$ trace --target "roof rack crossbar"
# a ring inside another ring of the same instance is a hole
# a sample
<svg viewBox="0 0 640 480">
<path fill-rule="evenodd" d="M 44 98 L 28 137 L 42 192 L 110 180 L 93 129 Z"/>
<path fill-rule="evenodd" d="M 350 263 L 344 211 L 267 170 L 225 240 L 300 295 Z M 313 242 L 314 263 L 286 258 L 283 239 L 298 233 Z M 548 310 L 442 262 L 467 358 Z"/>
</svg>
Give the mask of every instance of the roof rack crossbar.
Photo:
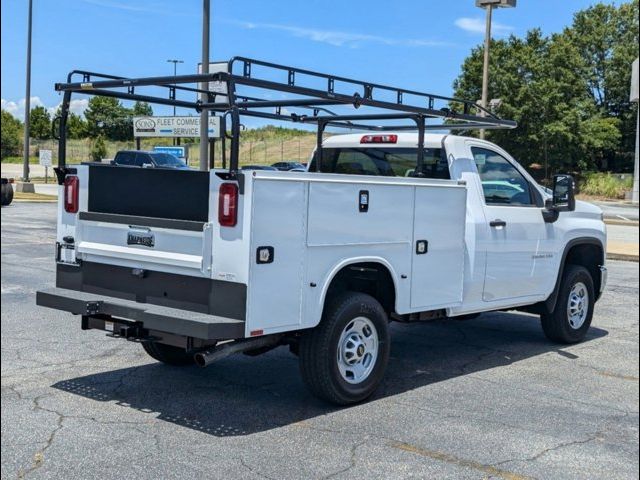
<svg viewBox="0 0 640 480">
<path fill-rule="evenodd" d="M 79 70 L 72 70 L 67 77 L 67 84 L 78 83 L 76 82 L 72 82 L 74 75 L 82 75 L 82 83 L 92 83 L 92 77 L 105 80 L 118 80 L 123 81 L 128 79 L 125 77 L 89 71 Z M 156 84 L 153 86 L 163 87 L 176 90 L 204 94 L 213 94 L 209 90 L 191 87 L 175 84 L 175 81 L 168 84 Z M 57 87 L 64 84 L 56 84 L 56 90 L 61 91 Z"/>
<path fill-rule="evenodd" d="M 233 75 L 233 67 L 238 62 L 242 62 L 244 70 L 251 71 L 253 65 L 265 67 L 271 69 L 292 72 L 311 77 L 326 79 L 328 84 L 327 93 L 334 93 L 334 88 L 335 82 L 347 83 L 360 86 L 364 89 L 362 95 L 365 98 L 372 95 L 373 89 L 382 90 L 395 93 L 399 104 L 402 104 L 403 95 L 411 95 L 426 98 L 431 109 L 434 102 L 438 100 L 453 103 L 459 103 L 467 106 L 467 108 L 473 108 L 489 117 L 500 118 L 489 110 L 471 101 L 408 89 L 401 88 L 353 79 L 345 77 L 332 75 L 300 68 L 296 68 L 244 57 L 237 56 L 232 58 L 229 62 L 229 72 Z M 244 76 L 247 78 L 252 78 L 250 74 Z"/>
<path fill-rule="evenodd" d="M 504 128 L 515 128 L 516 122 L 502 119 L 473 102 L 411 90 L 403 89 L 300 69 L 240 57 L 236 57 L 229 62 L 229 68 L 233 72 L 233 65 L 240 61 L 243 65 L 243 75 L 224 72 L 194 75 L 152 77 L 135 79 L 118 77 L 91 72 L 75 71 L 69 75 L 69 79 L 76 73 L 103 78 L 105 80 L 59 84 L 55 85 L 57 91 L 90 92 L 96 93 L 106 89 L 151 86 L 163 86 L 170 89 L 206 93 L 210 96 L 222 95 L 200 89 L 181 86 L 186 83 L 206 84 L 211 81 L 227 82 L 230 92 L 234 92 L 237 85 L 288 93 L 310 98 L 306 100 L 293 99 L 274 102 L 270 105 L 267 100 L 257 100 L 253 103 L 245 101 L 237 102 L 242 96 L 231 94 L 226 96 L 227 102 L 195 102 L 195 109 L 225 110 L 239 106 L 243 115 L 250 109 L 270 106 L 281 107 L 312 107 L 316 105 L 329 105 L 350 104 L 357 108 L 363 106 L 448 119 L 447 126 L 451 125 L 452 120 L 469 123 L 468 128 L 475 128 L 474 123 L 491 125 Z M 258 78 L 252 73 L 252 64 L 287 72 L 287 82 L 279 82 Z M 300 74 L 325 79 L 327 83 L 327 89 L 323 90 L 301 86 L 298 80 Z M 335 81 L 360 86 L 362 91 L 349 94 L 336 92 Z M 377 99 L 374 90 L 383 90 L 394 93 L 394 100 Z M 461 105 L 462 114 L 455 109 L 446 108 L 436 109 L 435 101 L 447 101 L 452 106 Z M 407 102 L 407 95 L 417 96 L 425 99 L 425 105 L 412 105 Z M 470 115 L 472 108 L 481 115 Z M 149 97 L 149 101 L 157 101 L 158 97 Z M 285 120 L 289 119 L 285 114 L 280 119 Z M 171 101 L 180 101 L 171 97 Z"/>
</svg>

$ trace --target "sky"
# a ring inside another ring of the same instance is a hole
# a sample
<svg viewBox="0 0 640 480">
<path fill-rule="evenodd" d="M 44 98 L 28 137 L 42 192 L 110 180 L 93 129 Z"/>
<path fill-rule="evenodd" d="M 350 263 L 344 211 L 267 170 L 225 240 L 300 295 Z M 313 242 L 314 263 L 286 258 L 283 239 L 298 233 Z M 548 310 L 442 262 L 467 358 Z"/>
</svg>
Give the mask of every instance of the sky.
<svg viewBox="0 0 640 480">
<path fill-rule="evenodd" d="M 211 60 L 226 60 L 237 55 L 436 94 L 451 95 L 453 82 L 459 73 L 461 64 L 472 48 L 484 40 L 484 11 L 476 7 L 474 0 L 303 0 L 212 0 Z M 54 110 L 62 99 L 54 90 L 54 83 L 65 81 L 68 71 L 80 69 L 130 77 L 171 75 L 174 69 L 167 59 L 182 59 L 184 63 L 178 65 L 178 74 L 195 73 L 201 53 L 201 0 L 33 0 L 33 27 L 31 103 Z M 24 118 L 27 22 L 27 0 L 1 0 L 1 106 L 19 118 Z M 575 12 L 594 4 L 596 0 L 518 0 L 516 8 L 494 10 L 492 34 L 494 38 L 524 34 L 528 29 L 539 28 L 547 35 L 570 25 Z M 86 106 L 88 96 L 76 96 L 72 103 L 72 112 L 81 113 Z M 155 114 L 170 114 L 169 107 L 154 106 Z"/>
</svg>

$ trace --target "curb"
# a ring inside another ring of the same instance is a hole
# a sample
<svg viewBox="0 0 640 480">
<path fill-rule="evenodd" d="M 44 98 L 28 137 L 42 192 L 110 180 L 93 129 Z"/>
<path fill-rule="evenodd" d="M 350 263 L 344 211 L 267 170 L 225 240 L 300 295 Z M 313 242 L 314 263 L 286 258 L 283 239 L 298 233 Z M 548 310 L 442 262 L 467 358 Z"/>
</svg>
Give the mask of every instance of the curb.
<svg viewBox="0 0 640 480">
<path fill-rule="evenodd" d="M 604 221 L 605 224 L 609 225 L 624 226 L 628 226 L 637 227 L 640 225 L 639 221 L 634 221 L 632 220 L 628 221 L 616 219 L 613 219 L 605 218 Z"/>
<path fill-rule="evenodd" d="M 606 256 L 607 261 L 608 260 L 614 260 L 634 262 L 638 263 L 639 261 L 639 256 L 637 255 L 632 254 L 616 253 L 612 253 L 608 252 Z"/>
</svg>

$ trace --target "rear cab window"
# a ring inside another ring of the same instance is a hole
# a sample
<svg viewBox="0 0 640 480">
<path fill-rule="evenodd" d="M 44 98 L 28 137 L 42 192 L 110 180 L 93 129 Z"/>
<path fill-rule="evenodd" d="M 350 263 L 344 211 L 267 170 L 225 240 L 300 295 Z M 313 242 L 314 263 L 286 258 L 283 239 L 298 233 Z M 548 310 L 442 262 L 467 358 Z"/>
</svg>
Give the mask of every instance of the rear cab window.
<svg viewBox="0 0 640 480">
<path fill-rule="evenodd" d="M 374 148 L 323 148 L 321 173 L 331 173 L 361 175 L 410 177 L 416 176 L 417 160 L 417 148 L 382 147 Z M 425 148 L 423 164 L 421 171 L 422 177 L 436 179 L 451 179 L 447 160 L 441 148 Z M 313 159 L 309 171 L 316 171 L 316 154 Z"/>
</svg>

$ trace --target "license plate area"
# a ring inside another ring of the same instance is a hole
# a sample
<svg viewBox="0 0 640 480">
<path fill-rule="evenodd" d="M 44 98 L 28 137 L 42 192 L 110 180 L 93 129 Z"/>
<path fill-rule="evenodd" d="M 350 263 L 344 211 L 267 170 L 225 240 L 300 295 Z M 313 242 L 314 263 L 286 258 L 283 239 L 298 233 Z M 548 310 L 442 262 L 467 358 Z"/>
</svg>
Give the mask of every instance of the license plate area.
<svg viewBox="0 0 640 480">
<path fill-rule="evenodd" d="M 153 248 L 155 245 L 155 235 L 151 231 L 147 230 L 141 230 L 136 229 L 127 231 L 127 245 L 138 245 L 150 248 Z"/>
</svg>

